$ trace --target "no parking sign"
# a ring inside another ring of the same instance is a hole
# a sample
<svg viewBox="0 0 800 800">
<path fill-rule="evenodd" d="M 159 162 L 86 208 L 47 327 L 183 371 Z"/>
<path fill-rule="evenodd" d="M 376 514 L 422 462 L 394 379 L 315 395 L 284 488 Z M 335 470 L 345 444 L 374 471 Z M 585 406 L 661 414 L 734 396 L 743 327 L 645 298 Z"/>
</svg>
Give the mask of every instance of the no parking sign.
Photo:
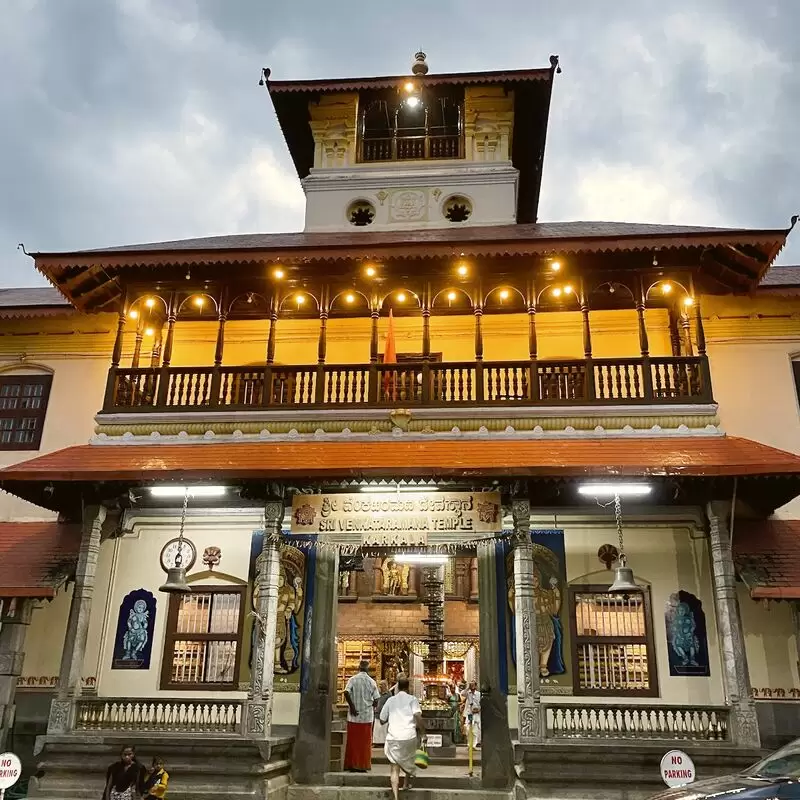
<svg viewBox="0 0 800 800">
<path fill-rule="evenodd" d="M 21 777 L 22 769 L 20 760 L 16 754 L 9 752 L 0 754 L 0 800 L 4 797 L 5 791 L 15 785 Z"/>
<path fill-rule="evenodd" d="M 695 772 L 695 768 L 692 759 L 684 752 L 677 750 L 668 751 L 663 757 L 660 766 L 662 778 L 667 786 L 671 788 L 676 788 L 690 784 L 694 782 L 696 777 Z"/>
</svg>

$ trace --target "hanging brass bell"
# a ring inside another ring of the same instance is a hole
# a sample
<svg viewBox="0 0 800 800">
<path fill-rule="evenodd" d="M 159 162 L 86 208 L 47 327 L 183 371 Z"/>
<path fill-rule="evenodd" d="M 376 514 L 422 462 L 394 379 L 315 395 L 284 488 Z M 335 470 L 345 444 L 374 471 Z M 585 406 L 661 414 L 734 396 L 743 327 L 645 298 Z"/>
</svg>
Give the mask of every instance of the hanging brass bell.
<svg viewBox="0 0 800 800">
<path fill-rule="evenodd" d="M 641 591 L 639 586 L 635 582 L 634 575 L 632 569 L 628 567 L 624 555 L 620 555 L 619 564 L 615 570 L 615 577 L 614 581 L 608 590 L 609 593 L 622 594 L 627 595 L 632 593 Z"/>
<path fill-rule="evenodd" d="M 168 569 L 165 583 L 159 587 L 159 591 L 167 593 L 182 594 L 186 594 L 191 593 L 191 588 L 187 582 L 186 577 L 186 569 L 182 566 L 175 566 Z"/>
</svg>

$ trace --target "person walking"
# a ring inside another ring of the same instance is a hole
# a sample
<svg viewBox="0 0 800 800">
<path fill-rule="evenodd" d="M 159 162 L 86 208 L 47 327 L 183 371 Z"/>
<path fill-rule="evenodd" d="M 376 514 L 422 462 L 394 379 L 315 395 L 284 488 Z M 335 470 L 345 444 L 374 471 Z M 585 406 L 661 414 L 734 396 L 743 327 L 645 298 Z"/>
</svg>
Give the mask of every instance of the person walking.
<svg viewBox="0 0 800 800">
<path fill-rule="evenodd" d="M 390 782 L 394 800 L 399 800 L 400 782 L 400 770 L 405 774 L 405 784 L 403 788 L 407 791 L 411 789 L 411 780 L 416 774 L 415 756 L 418 748 L 421 744 L 425 733 L 420 703 L 414 695 L 409 694 L 409 679 L 404 676 L 398 676 L 398 692 L 386 701 L 380 713 L 380 720 L 388 725 L 384 750 L 387 759 L 391 765 Z"/>
<path fill-rule="evenodd" d="M 465 723 L 465 734 L 469 743 L 469 733 L 472 729 L 472 743 L 475 748 L 481 748 L 481 694 L 475 681 L 471 681 L 468 688 L 464 694 L 464 708 L 463 712 Z"/>
<path fill-rule="evenodd" d="M 375 706 L 380 696 L 376 682 L 368 675 L 369 661 L 361 660 L 359 667 L 359 672 L 348 680 L 344 694 L 348 706 L 347 735 L 344 762 L 344 771 L 367 772 L 371 770 L 372 741 Z"/>
</svg>

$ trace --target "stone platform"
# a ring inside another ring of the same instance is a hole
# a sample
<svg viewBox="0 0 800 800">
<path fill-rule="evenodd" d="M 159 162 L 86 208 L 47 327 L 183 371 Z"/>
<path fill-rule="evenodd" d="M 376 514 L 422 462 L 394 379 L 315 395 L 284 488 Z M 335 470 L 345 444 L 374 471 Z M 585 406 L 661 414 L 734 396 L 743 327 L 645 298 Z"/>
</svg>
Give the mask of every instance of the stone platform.
<svg viewBox="0 0 800 800">
<path fill-rule="evenodd" d="M 286 800 L 291 779 L 290 773 L 293 738 L 275 738 L 259 743 L 235 737 L 211 737 L 182 733 L 178 734 L 71 735 L 42 737 L 37 751 L 40 777 L 31 779 L 28 796 L 40 800 L 74 800 L 103 796 L 107 766 L 118 760 L 122 746 L 135 746 L 139 760 L 147 765 L 155 754 L 165 760 L 170 777 L 169 800 L 217 800 L 221 797 L 261 800 Z"/>
<path fill-rule="evenodd" d="M 667 751 L 678 748 L 689 754 L 694 761 L 698 780 L 737 772 L 753 764 L 763 756 L 763 751 L 722 745 L 700 744 L 684 741 L 639 743 L 634 741 L 551 741 L 536 745 L 515 745 L 518 774 L 526 787 L 528 797 L 540 800 L 642 800 L 666 789 L 660 775 L 660 760 Z"/>
</svg>

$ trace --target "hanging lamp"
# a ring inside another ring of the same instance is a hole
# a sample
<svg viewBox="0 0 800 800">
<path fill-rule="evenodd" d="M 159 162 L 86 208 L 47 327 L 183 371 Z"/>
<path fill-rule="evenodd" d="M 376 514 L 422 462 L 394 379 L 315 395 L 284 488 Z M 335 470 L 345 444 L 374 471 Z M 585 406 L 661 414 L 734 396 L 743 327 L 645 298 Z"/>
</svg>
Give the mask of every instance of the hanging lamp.
<svg viewBox="0 0 800 800">
<path fill-rule="evenodd" d="M 619 494 L 615 492 L 614 499 L 614 509 L 619 545 L 618 565 L 614 572 L 614 580 L 608 591 L 610 593 L 627 595 L 640 590 L 635 581 L 633 572 L 631 568 L 627 566 L 627 558 L 625 554 L 622 524 L 622 519 L 621 502 Z"/>
<path fill-rule="evenodd" d="M 189 496 L 189 490 L 187 486 L 184 493 L 184 500 L 182 509 L 178 541 L 178 546 L 173 565 L 167 571 L 167 575 L 165 583 L 159 587 L 159 591 L 172 594 L 186 594 L 191 593 L 191 588 L 187 582 L 186 575 L 186 567 L 183 566 L 183 549 L 185 522 Z"/>
</svg>

